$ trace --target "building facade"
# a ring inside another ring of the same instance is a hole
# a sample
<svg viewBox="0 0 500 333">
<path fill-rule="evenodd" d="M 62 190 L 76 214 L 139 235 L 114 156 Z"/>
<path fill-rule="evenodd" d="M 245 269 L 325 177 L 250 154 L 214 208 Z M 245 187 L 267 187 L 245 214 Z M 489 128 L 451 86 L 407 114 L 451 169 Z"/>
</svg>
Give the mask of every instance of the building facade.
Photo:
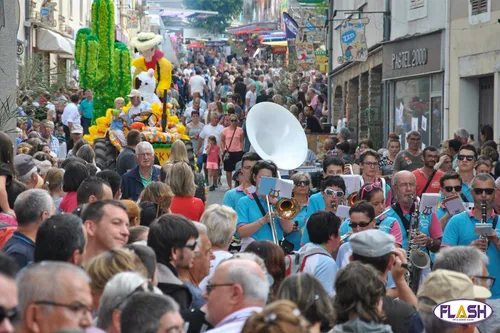
<svg viewBox="0 0 500 333">
<path fill-rule="evenodd" d="M 453 5 L 450 9 L 451 19 L 450 25 L 449 74 L 449 121 L 450 137 L 456 128 L 461 127 L 465 128 L 478 139 L 481 125 L 492 125 L 494 129 L 494 139 L 498 139 L 500 131 L 500 119 L 499 115 L 500 109 L 500 44 L 496 42 L 500 33 L 500 2 L 493 0 L 454 0 Z"/>
</svg>

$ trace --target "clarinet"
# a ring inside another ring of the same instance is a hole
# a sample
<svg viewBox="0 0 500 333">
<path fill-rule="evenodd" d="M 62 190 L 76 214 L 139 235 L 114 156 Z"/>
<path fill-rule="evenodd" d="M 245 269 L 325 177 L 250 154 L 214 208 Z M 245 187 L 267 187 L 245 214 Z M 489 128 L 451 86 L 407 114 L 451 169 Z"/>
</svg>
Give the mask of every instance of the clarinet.
<svg viewBox="0 0 500 333">
<path fill-rule="evenodd" d="M 484 199 L 481 204 L 482 219 L 481 223 L 486 224 L 487 222 L 487 213 L 486 202 Z M 480 237 L 481 240 L 487 244 L 488 241 L 486 236 L 483 234 L 481 234 Z M 484 252 L 486 252 L 487 248 L 486 248 Z"/>
</svg>

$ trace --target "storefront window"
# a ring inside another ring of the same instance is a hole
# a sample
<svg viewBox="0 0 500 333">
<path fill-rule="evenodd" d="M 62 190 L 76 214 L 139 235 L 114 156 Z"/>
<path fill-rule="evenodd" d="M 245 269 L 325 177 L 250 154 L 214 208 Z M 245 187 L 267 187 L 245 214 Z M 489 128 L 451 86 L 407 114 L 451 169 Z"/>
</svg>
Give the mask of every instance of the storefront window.
<svg viewBox="0 0 500 333">
<path fill-rule="evenodd" d="M 400 136 L 401 140 L 402 148 L 405 149 L 407 145 L 405 138 L 409 131 L 416 130 L 420 132 L 422 139 L 422 149 L 431 144 L 436 147 L 439 147 L 441 141 L 442 123 L 442 103 L 441 94 L 442 86 L 441 82 L 442 75 L 440 74 L 432 77 L 430 76 L 409 80 L 397 81 L 395 84 L 394 97 L 394 131 Z"/>
</svg>

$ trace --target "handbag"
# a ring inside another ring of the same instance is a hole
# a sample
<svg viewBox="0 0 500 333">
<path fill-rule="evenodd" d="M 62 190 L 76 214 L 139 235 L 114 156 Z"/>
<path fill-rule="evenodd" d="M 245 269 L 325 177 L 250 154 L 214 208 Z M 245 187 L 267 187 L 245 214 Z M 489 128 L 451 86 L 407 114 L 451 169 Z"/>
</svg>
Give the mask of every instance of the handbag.
<svg viewBox="0 0 500 333">
<path fill-rule="evenodd" d="M 230 141 L 229 148 L 227 145 L 225 151 L 223 155 L 223 161 L 228 161 L 230 158 L 230 154 L 228 150 L 232 143 L 235 133 L 237 129 L 237 127 L 234 131 Z"/>
</svg>

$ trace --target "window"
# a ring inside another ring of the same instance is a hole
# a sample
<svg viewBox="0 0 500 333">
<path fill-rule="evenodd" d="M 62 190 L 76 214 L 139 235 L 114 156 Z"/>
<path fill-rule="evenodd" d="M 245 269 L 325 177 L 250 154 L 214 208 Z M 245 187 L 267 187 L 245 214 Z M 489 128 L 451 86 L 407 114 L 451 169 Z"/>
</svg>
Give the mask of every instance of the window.
<svg viewBox="0 0 500 333">
<path fill-rule="evenodd" d="M 417 8 L 424 7 L 425 5 L 425 1 L 423 0 L 410 0 L 410 10 L 412 10 Z"/>
<path fill-rule="evenodd" d="M 471 15 L 477 15 L 488 12 L 488 0 L 470 0 L 471 8 Z"/>
</svg>

